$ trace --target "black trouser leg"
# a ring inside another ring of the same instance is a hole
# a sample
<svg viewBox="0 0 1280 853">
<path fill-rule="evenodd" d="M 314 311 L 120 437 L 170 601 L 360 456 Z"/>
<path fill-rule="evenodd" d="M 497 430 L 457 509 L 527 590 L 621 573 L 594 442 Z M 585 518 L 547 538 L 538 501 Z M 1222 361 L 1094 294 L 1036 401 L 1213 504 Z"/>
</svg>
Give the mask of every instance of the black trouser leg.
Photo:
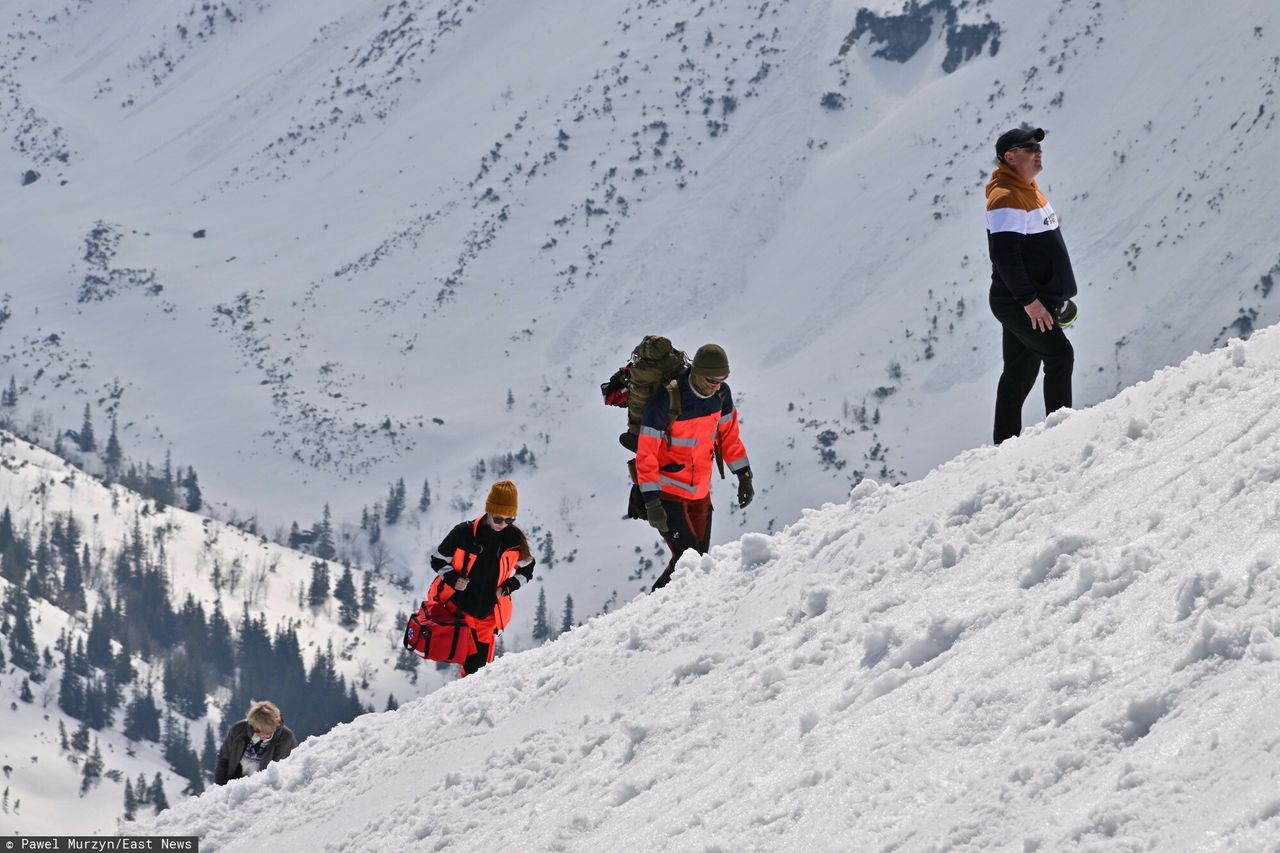
<svg viewBox="0 0 1280 853">
<path fill-rule="evenodd" d="M 676 564 L 684 553 L 691 548 L 702 554 L 708 550 L 711 533 L 712 505 L 709 496 L 701 500 L 690 502 L 663 499 L 662 503 L 667 512 L 668 532 L 664 537 L 673 554 L 663 572 L 653 585 L 652 592 L 668 584 Z"/>
<path fill-rule="evenodd" d="M 472 674 L 487 664 L 489 655 L 489 645 L 482 643 L 477 643 L 477 652 L 464 659 L 462 667 L 464 674 Z"/>
<path fill-rule="evenodd" d="M 1044 394 L 1046 414 L 1072 405 L 1071 379 L 1074 361 L 1073 347 L 1063 330 L 1056 326 L 1047 332 L 1034 330 L 1024 308 L 1011 298 L 1003 298 L 992 294 L 990 301 L 992 312 L 1002 325 L 1002 348 L 1004 368 L 998 384 L 993 438 L 996 444 L 1021 433 L 1021 408 L 1033 385 L 1042 362 L 1044 366 Z"/>
</svg>

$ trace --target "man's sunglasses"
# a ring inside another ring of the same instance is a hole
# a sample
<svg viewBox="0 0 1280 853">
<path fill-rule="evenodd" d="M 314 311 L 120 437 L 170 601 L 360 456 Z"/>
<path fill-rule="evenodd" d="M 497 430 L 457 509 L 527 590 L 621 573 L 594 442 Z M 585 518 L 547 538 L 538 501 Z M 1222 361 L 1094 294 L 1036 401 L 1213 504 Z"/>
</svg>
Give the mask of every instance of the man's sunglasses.
<svg viewBox="0 0 1280 853">
<path fill-rule="evenodd" d="M 1012 146 L 1010 150 L 1024 150 L 1033 153 L 1039 153 L 1043 150 L 1039 143 L 1028 143 L 1026 144 Z"/>
<path fill-rule="evenodd" d="M 508 517 L 492 515 L 490 517 L 495 524 L 505 525 L 506 524 L 513 524 L 517 520 L 515 516 Z"/>
</svg>

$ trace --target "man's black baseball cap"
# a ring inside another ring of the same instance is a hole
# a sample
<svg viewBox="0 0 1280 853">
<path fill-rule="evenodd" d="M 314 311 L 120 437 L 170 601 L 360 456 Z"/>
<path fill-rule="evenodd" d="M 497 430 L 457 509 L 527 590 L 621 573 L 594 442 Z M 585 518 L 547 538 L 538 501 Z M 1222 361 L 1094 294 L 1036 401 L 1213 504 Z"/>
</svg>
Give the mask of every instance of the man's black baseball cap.
<svg viewBox="0 0 1280 853">
<path fill-rule="evenodd" d="M 1024 127 L 1007 131 L 999 136 L 996 142 L 996 150 L 997 158 L 1002 160 L 1005 153 L 1011 149 L 1030 142 L 1040 142 L 1046 137 L 1046 131 L 1041 128 L 1030 128 Z"/>
</svg>

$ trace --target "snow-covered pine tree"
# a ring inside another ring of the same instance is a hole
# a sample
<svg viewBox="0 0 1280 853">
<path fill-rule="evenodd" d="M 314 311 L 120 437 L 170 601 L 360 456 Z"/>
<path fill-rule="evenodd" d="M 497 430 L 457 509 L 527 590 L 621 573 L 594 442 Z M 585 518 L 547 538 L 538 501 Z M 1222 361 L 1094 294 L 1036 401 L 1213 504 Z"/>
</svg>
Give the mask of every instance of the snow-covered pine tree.
<svg viewBox="0 0 1280 853">
<path fill-rule="evenodd" d="M 113 478 L 115 477 L 123 460 L 123 455 L 118 436 L 116 415 L 112 414 L 111 431 L 103 455 L 103 461 L 109 476 Z"/>
<path fill-rule="evenodd" d="M 570 630 L 573 626 L 574 603 L 571 594 L 567 594 L 564 604 L 564 609 L 560 632 L 564 633 Z"/>
<path fill-rule="evenodd" d="M 90 404 L 86 402 L 84 409 L 84 413 L 82 425 L 76 438 L 77 446 L 81 452 L 92 452 L 97 449 L 96 440 L 92 424 Z"/>
<path fill-rule="evenodd" d="M 541 587 L 539 593 L 535 614 L 535 620 L 532 635 L 533 640 L 538 643 L 545 642 L 549 637 L 549 628 L 545 592 L 545 587 Z"/>
<path fill-rule="evenodd" d="M 399 478 L 390 488 L 384 516 L 387 525 L 395 525 L 399 520 L 405 508 L 406 490 L 403 478 Z"/>
<path fill-rule="evenodd" d="M 328 564 L 318 559 L 311 564 L 312 573 L 310 585 L 308 591 L 308 604 L 313 608 L 323 607 L 328 600 L 330 589 L 330 584 Z"/>
</svg>

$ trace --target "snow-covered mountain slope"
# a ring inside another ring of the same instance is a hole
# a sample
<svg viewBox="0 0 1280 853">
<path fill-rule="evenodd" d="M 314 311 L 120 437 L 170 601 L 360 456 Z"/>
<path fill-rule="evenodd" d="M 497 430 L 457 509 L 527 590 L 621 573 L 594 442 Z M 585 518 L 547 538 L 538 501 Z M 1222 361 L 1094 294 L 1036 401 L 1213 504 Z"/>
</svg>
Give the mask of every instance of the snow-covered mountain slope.
<svg viewBox="0 0 1280 853">
<path fill-rule="evenodd" d="M 432 484 L 437 498 L 420 532 L 389 536 L 398 560 L 422 580 L 422 552 L 484 496 L 477 462 L 529 447 L 538 464 L 517 469 L 525 521 L 553 533 L 562 560 L 545 577 L 552 603 L 571 592 L 585 614 L 642 586 L 656 538 L 643 525 L 619 525 L 625 490 L 617 413 L 601 408 L 595 390 L 645 332 L 665 332 L 690 349 L 710 339 L 727 346 L 760 495 L 747 512 L 720 513 L 718 539 L 779 526 L 803 507 L 838 497 L 860 476 L 901 481 L 989 438 L 999 339 L 984 304 L 988 275 L 980 190 L 998 132 L 1023 120 L 1049 128 L 1043 183 L 1060 214 L 1082 287 L 1076 403 L 1094 403 L 1165 365 L 1280 317 L 1270 293 L 1277 269 L 1267 152 L 1275 149 L 1276 26 L 1274 4 L 1143 4 L 979 2 L 858 2 L 602 0 L 406 0 L 376 5 L 320 0 L 223 0 L 199 4 L 10 0 L 0 70 L 1 169 L 12 181 L 0 202 L 0 261 L 7 270 L 0 344 L 0 387 L 12 374 L 21 391 L 14 422 L 49 446 L 55 429 L 76 428 L 87 400 L 99 429 L 117 412 L 127 453 L 158 461 L 167 449 L 199 471 L 210 500 L 271 530 L 316 520 L 325 501 L 351 521 L 398 477 Z"/>
<path fill-rule="evenodd" d="M 61 710 L 59 698 L 66 657 L 59 651 L 61 634 L 82 646 L 104 600 L 122 601 L 121 583 L 113 579 L 115 555 L 131 546 L 135 532 L 160 554 L 174 611 L 189 596 L 211 616 L 217 603 L 238 634 L 242 612 L 264 620 L 268 630 L 294 629 L 303 660 L 309 667 L 317 654 L 332 646 L 336 671 L 353 687 L 362 706 L 384 709 L 392 695 L 399 701 L 425 693 L 455 676 L 426 663 L 411 672 L 396 669 L 403 613 L 416 606 L 421 593 L 401 590 L 380 577 L 372 579 L 376 600 L 353 627 L 339 626 L 339 604 L 332 599 L 314 608 L 304 603 L 315 559 L 218 522 L 171 507 L 162 509 L 117 485 L 107 486 L 45 451 L 0 432 L 0 510 L 11 516 L 14 529 L 47 547 L 50 527 L 73 517 L 85 549 L 84 607 L 71 614 L 43 598 L 32 601 L 31 627 L 41 659 L 33 674 L 15 665 L 7 637 L 0 638 L 5 664 L 0 670 L 0 762 L 6 794 L 0 816 L 3 833 L 46 834 L 52 830 L 88 834 L 112 831 L 124 808 L 124 782 L 143 774 L 149 784 L 160 771 L 171 803 L 188 783 L 171 772 L 159 743 L 126 739 L 124 707 L 116 711 L 114 725 L 89 734 L 99 743 L 104 765 L 101 780 L 80 792 L 85 753 L 63 747 L 59 727 L 69 736 L 81 723 Z M 163 713 L 163 661 L 158 653 L 147 659 L 133 654 L 136 677 L 121 690 L 126 701 L 151 688 Z M 200 753 L 207 725 L 212 725 L 220 741 L 225 722 L 218 717 L 227 697 L 226 687 L 213 686 L 208 714 L 178 717 L 190 730 L 195 752 Z M 0 576 L 0 597 L 7 602 L 13 581 Z M 304 709 L 285 707 L 286 718 L 301 719 Z M 13 624 L 12 614 L 2 613 L 0 620 L 8 632 Z M 333 564 L 329 571 L 336 582 L 343 568 Z M 23 681 L 28 681 L 29 700 L 20 699 Z M 363 585 L 363 572 L 356 571 L 357 590 Z M 130 609 L 127 619 L 142 618 Z"/>
<path fill-rule="evenodd" d="M 868 481 L 774 535 L 750 533 L 703 556 L 688 555 L 667 589 L 389 713 L 366 716 L 308 744 L 268 772 L 186 802 L 125 832 L 198 834 L 208 850 L 478 850 L 510 845 L 543 850 L 1274 850 L 1280 839 L 1278 669 L 1280 665 L 1280 444 L 1280 330 L 1273 329 L 1173 367 L 1089 410 L 1059 414 L 1005 446 L 965 452 L 919 481 L 894 488 Z"/>
</svg>

